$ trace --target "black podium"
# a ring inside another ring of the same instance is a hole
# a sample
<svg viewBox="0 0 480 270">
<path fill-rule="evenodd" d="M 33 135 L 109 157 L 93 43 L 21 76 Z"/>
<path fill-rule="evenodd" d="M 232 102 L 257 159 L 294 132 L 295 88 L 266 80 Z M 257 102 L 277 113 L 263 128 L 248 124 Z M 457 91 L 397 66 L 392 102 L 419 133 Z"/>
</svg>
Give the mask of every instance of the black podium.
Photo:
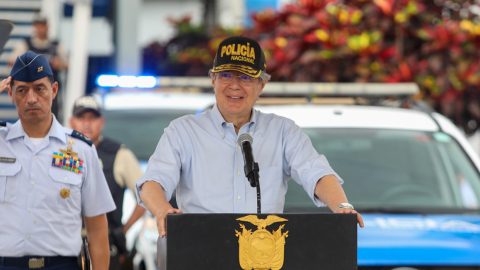
<svg viewBox="0 0 480 270">
<path fill-rule="evenodd" d="M 158 240 L 167 242 L 159 246 L 158 255 L 159 264 L 171 270 L 209 269 L 213 270 L 222 269 L 273 269 L 295 270 L 316 269 L 357 269 L 357 223 L 355 214 L 182 214 L 175 214 L 167 216 L 167 238 Z"/>
</svg>

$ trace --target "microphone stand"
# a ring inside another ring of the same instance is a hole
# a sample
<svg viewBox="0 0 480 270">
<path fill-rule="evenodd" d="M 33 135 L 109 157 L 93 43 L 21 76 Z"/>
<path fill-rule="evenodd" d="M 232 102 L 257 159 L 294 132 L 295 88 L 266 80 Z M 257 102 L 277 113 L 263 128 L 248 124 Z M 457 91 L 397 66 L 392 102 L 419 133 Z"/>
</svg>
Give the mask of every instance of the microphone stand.
<svg viewBox="0 0 480 270">
<path fill-rule="evenodd" d="M 259 178 L 259 168 L 258 163 L 254 162 L 252 168 L 253 166 L 253 170 L 248 174 L 248 179 L 252 187 L 256 187 L 257 195 L 257 214 L 261 214 L 261 196 Z"/>
</svg>

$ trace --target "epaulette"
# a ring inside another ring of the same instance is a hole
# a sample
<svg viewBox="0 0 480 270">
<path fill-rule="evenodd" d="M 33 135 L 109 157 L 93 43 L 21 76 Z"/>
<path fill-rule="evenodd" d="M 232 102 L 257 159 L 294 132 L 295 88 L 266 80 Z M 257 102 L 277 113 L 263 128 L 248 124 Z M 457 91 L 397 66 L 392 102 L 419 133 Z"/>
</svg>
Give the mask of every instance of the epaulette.
<svg viewBox="0 0 480 270">
<path fill-rule="evenodd" d="M 0 127 L 6 127 L 7 123 L 3 121 L 0 121 Z"/>
<path fill-rule="evenodd" d="M 85 142 L 89 145 L 93 145 L 94 142 L 89 138 L 83 134 L 75 130 L 73 130 L 71 136 L 75 138 L 79 139 Z"/>
</svg>

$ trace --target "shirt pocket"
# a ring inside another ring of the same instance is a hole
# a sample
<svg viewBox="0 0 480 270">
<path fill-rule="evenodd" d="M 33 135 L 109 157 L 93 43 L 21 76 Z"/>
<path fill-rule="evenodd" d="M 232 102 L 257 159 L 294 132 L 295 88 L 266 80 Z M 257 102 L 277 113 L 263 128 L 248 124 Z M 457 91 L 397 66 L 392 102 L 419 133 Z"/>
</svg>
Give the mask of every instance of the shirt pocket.
<svg viewBox="0 0 480 270">
<path fill-rule="evenodd" d="M 21 169 L 21 165 L 18 163 L 0 163 L 0 204 L 13 202 L 16 198 L 18 181 L 15 176 L 19 173 Z"/>
<path fill-rule="evenodd" d="M 82 175 L 80 174 L 58 168 L 52 166 L 49 170 L 49 175 L 52 181 L 53 186 L 52 191 L 54 192 L 53 201 L 54 205 L 59 209 L 66 209 L 71 211 L 76 210 L 81 210 L 81 193 Z"/>
</svg>

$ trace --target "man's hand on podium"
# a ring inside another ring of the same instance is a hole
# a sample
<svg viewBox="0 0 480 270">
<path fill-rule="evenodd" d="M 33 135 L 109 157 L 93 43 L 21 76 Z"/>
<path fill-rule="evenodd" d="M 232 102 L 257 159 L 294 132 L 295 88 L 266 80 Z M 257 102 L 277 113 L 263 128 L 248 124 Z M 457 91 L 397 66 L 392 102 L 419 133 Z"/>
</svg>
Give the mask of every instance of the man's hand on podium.
<svg viewBox="0 0 480 270">
<path fill-rule="evenodd" d="M 166 234 L 166 219 L 168 214 L 174 214 L 183 213 L 183 211 L 179 209 L 174 208 L 169 204 L 167 204 L 171 207 L 165 207 L 164 209 L 160 209 L 160 211 L 155 215 L 156 217 L 157 228 L 159 233 L 159 235 L 162 239 Z"/>
<path fill-rule="evenodd" d="M 357 221 L 360 227 L 363 228 L 364 226 L 364 224 L 362 216 L 355 210 L 344 208 L 339 208 L 336 213 L 348 213 L 357 214 Z"/>
<path fill-rule="evenodd" d="M 340 184 L 337 178 L 333 175 L 326 175 L 319 180 L 316 185 L 315 190 L 315 195 L 330 208 L 333 212 L 338 213 L 353 213 L 357 214 L 357 222 L 362 229 L 364 226 L 363 218 L 361 216 L 358 212 L 352 209 L 342 208 L 336 208 L 339 204 L 344 203 L 349 203 L 343 189 Z"/>
<path fill-rule="evenodd" d="M 166 220 L 167 214 L 183 213 L 183 211 L 172 207 L 168 201 L 165 196 L 164 190 L 160 184 L 154 181 L 147 181 L 140 187 L 141 191 L 140 195 L 141 199 L 147 208 L 156 218 L 157 227 L 160 237 L 163 238 L 166 234 Z"/>
</svg>

